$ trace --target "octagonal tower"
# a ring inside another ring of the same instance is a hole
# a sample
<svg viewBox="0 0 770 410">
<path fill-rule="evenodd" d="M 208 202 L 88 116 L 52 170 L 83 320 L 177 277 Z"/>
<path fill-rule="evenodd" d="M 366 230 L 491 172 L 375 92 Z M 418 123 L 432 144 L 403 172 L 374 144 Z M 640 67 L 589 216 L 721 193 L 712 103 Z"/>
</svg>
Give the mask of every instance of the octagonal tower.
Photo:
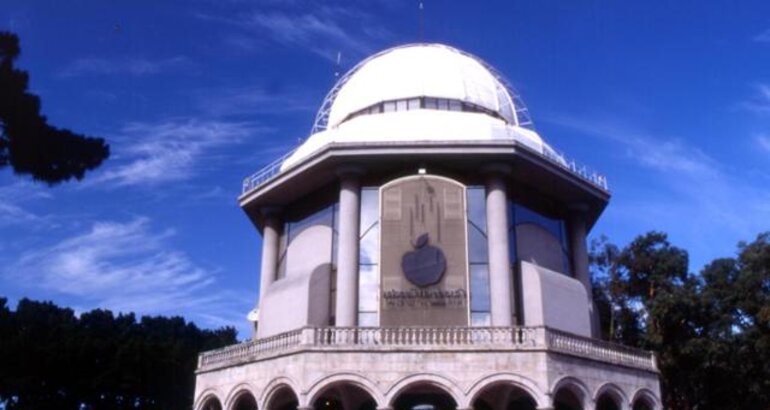
<svg viewBox="0 0 770 410">
<path fill-rule="evenodd" d="M 660 409 L 658 374 L 653 354 L 600 341 L 589 276 L 586 236 L 610 199 L 605 178 L 575 165 L 550 147 L 535 130 L 524 103 L 498 72 L 476 57 L 442 44 L 414 44 L 389 49 L 366 59 L 342 77 L 326 97 L 308 139 L 301 146 L 245 180 L 240 205 L 263 236 L 259 304 L 249 316 L 256 326 L 253 341 L 201 354 L 196 383 L 196 408 L 253 409 L 337 408 L 352 409 Z"/>
</svg>

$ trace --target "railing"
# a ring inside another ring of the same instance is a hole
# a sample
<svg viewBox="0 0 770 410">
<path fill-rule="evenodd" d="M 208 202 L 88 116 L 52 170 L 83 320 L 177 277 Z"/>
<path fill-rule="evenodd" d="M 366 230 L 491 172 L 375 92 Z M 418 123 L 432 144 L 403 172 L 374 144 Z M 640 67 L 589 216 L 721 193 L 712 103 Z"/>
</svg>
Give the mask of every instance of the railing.
<svg viewBox="0 0 770 410">
<path fill-rule="evenodd" d="M 603 175 L 591 170 L 586 165 L 580 165 L 574 160 L 570 160 L 562 154 L 547 150 L 543 150 L 542 156 L 562 168 L 567 170 L 581 178 L 601 188 L 606 191 L 608 190 L 607 178 Z"/>
<path fill-rule="evenodd" d="M 244 179 L 242 189 L 242 193 L 246 193 L 256 188 L 279 173 L 284 162 L 287 159 L 299 148 L 297 146 L 291 150 L 258 171 L 250 176 Z"/>
<path fill-rule="evenodd" d="M 655 360 L 652 353 L 620 345 L 583 337 L 543 327 L 312 327 L 307 327 L 266 338 L 253 340 L 200 354 L 198 366 L 199 371 L 259 360 L 282 354 L 310 350 L 333 351 L 337 350 L 384 351 L 395 348 L 425 351 L 442 350 L 483 351 L 487 352 L 502 351 L 529 351 L 536 350 L 549 351 L 656 372 Z"/>
<path fill-rule="evenodd" d="M 546 335 L 549 350 L 569 354 L 610 363 L 651 370 L 656 370 L 656 365 L 654 355 L 650 352 L 600 340 L 586 338 L 555 330 L 549 329 Z"/>
<path fill-rule="evenodd" d="M 608 185 L 606 177 L 594 171 L 589 170 L 586 166 L 582 166 L 578 164 L 573 160 L 568 160 L 564 155 L 545 149 L 541 152 L 537 152 L 539 155 L 562 168 L 604 190 L 608 190 Z M 280 173 L 283 162 L 293 154 L 299 148 L 296 147 L 264 167 L 252 175 L 244 179 L 242 189 L 242 194 L 250 192 Z"/>
</svg>

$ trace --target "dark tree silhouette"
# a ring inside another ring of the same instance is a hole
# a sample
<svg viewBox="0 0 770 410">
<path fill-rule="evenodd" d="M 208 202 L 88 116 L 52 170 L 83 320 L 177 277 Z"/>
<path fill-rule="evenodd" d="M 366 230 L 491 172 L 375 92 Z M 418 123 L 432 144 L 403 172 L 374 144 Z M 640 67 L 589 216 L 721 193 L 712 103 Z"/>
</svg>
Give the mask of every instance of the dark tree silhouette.
<svg viewBox="0 0 770 410">
<path fill-rule="evenodd" d="M 103 139 L 84 136 L 49 125 L 45 116 L 40 113 L 41 104 L 38 96 L 27 92 L 29 77 L 25 71 L 14 68 L 13 63 L 20 53 L 19 39 L 14 33 L 0 31 L 0 168 L 10 165 L 16 174 L 30 174 L 34 179 L 54 184 L 74 178 L 78 180 L 82 179 L 86 171 L 96 168 L 109 156 L 109 147 Z"/>
<path fill-rule="evenodd" d="M 688 273 L 688 252 L 672 245 L 662 232 L 650 232 L 637 238 L 622 249 L 601 240 L 592 247 L 592 264 L 594 283 L 604 334 L 611 340 L 655 351 L 658 357 L 665 408 L 710 410 L 770 409 L 770 233 L 761 234 L 752 243 L 739 243 L 737 257 L 716 259 L 704 267 L 699 274 Z"/>
<path fill-rule="evenodd" d="M 138 321 L 134 314 L 114 314 L 107 310 L 95 310 L 76 316 L 71 309 L 59 307 L 49 302 L 37 302 L 22 298 L 14 312 L 6 306 L 6 299 L 0 297 L 0 409 L 124 410 L 133 409 L 184 410 L 192 408 L 197 353 L 236 343 L 236 331 L 232 328 L 209 330 L 201 329 L 179 317 L 142 317 Z"/>
</svg>

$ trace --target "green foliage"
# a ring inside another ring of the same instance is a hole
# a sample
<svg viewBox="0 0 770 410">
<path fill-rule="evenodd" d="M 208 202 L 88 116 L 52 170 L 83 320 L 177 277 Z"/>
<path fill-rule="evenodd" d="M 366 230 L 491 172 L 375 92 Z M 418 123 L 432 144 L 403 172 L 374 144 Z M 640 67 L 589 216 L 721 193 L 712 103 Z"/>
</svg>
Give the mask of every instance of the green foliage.
<svg viewBox="0 0 770 410">
<path fill-rule="evenodd" d="M 15 409 L 37 409 L 44 408 L 67 409 L 191 409 L 194 390 L 194 375 L 198 352 L 236 343 L 235 329 L 202 330 L 178 317 L 142 317 L 138 322 L 133 314 L 115 316 L 108 310 L 93 310 L 77 317 L 71 309 L 61 308 L 49 302 L 38 302 L 22 299 L 14 312 L 6 307 L 6 299 L 0 298 L 0 362 L 0 408 Z"/>
<path fill-rule="evenodd" d="M 27 72 L 14 68 L 14 62 L 21 53 L 18 37 L 13 33 L 0 31 L 0 147 L 0 168 L 10 165 L 17 174 L 30 174 L 34 179 L 53 184 L 75 178 L 80 180 L 86 172 L 99 166 L 109 155 L 109 147 L 103 139 L 83 136 L 64 129 L 60 129 L 48 124 L 46 116 L 41 115 L 41 103 L 39 97 L 28 92 L 29 78 Z"/>
<path fill-rule="evenodd" d="M 664 233 L 652 232 L 637 238 L 621 250 L 603 239 L 592 244 L 591 258 L 594 277 L 594 289 L 605 335 L 610 340 L 655 351 L 658 356 L 665 406 L 674 409 L 770 409 L 770 233 L 761 234 L 753 243 L 739 243 L 737 258 L 715 259 L 697 275 L 688 273 L 688 259 L 686 251 L 671 245 Z"/>
</svg>

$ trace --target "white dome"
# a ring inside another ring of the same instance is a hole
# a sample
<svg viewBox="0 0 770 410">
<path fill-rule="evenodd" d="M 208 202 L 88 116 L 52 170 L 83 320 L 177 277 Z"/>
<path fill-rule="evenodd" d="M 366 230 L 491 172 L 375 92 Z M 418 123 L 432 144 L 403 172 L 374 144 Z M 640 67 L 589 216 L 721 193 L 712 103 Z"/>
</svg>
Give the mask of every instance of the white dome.
<svg viewBox="0 0 770 410">
<path fill-rule="evenodd" d="M 415 44 L 393 48 L 374 55 L 361 63 L 348 74 L 346 80 L 339 89 L 330 108 L 328 120 L 328 128 L 336 127 L 352 114 L 377 103 L 419 97 L 434 97 L 459 101 L 479 106 L 496 113 L 510 124 L 518 125 L 512 95 L 493 72 L 480 60 L 454 48 L 438 44 Z"/>
<path fill-rule="evenodd" d="M 281 164 L 281 169 L 285 169 L 301 161 L 331 143 L 415 142 L 515 140 L 538 152 L 552 151 L 532 128 L 526 107 L 498 73 L 479 59 L 454 48 L 438 44 L 412 44 L 389 49 L 367 58 L 343 76 L 329 93 L 317 115 L 311 136 Z"/>
</svg>

